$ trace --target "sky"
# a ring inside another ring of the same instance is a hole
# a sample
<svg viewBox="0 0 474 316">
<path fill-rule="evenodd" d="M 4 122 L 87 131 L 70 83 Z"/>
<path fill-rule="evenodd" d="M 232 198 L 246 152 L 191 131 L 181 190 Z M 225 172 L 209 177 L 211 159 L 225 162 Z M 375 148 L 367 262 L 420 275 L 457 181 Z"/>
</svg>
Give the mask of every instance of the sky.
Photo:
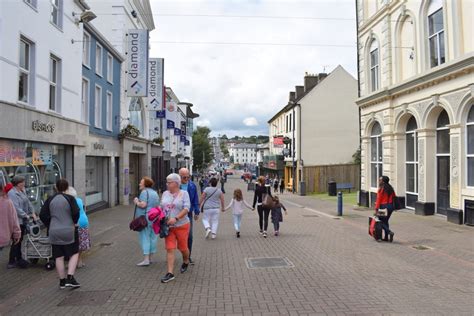
<svg viewBox="0 0 474 316">
<path fill-rule="evenodd" d="M 156 29 L 150 33 L 151 57 L 165 58 L 165 85 L 171 87 L 181 101 L 194 103 L 193 110 L 201 116 L 195 120 L 195 126 L 209 126 L 213 135 L 246 136 L 261 134 L 268 135 L 268 120 L 287 104 L 289 92 L 294 90 L 295 85 L 302 85 L 305 73 L 329 72 L 340 64 L 355 77 L 357 66 L 355 7 L 353 0 L 314 0 L 310 1 L 288 0 L 172 0 L 151 0 Z"/>
</svg>

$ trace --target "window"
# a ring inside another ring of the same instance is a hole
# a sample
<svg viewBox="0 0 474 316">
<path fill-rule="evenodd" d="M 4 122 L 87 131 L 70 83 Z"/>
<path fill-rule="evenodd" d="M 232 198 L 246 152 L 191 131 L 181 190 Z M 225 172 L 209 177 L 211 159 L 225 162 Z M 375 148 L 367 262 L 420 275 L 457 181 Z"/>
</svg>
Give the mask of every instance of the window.
<svg viewBox="0 0 474 316">
<path fill-rule="evenodd" d="M 90 58 L 91 40 L 91 35 L 86 32 L 84 32 L 83 37 L 83 54 L 82 59 L 83 57 L 83 64 L 89 67 L 90 65 Z"/>
<path fill-rule="evenodd" d="M 113 83 L 113 59 L 112 55 L 108 54 L 107 55 L 107 80 L 109 83 Z"/>
<path fill-rule="evenodd" d="M 130 124 L 138 128 L 141 134 L 143 134 L 143 127 L 142 110 L 143 108 L 141 98 L 135 97 L 133 99 L 132 97 L 129 107 L 129 112 L 130 118 L 129 120 Z"/>
<path fill-rule="evenodd" d="M 53 24 L 60 28 L 62 27 L 62 0 L 51 0 L 51 19 L 50 19 Z"/>
<path fill-rule="evenodd" d="M 89 103 L 89 81 L 83 78 L 82 81 L 82 109 L 81 113 L 82 117 L 82 121 L 88 123 Z"/>
<path fill-rule="evenodd" d="M 49 110 L 55 111 L 59 112 L 60 89 L 59 85 L 60 69 L 60 60 L 56 57 L 50 54 L 50 60 L 49 83 Z"/>
<path fill-rule="evenodd" d="M 467 138 L 467 148 L 466 152 L 467 154 L 467 186 L 474 187 L 474 104 L 472 104 L 468 116 L 466 125 L 467 133 L 466 132 Z"/>
<path fill-rule="evenodd" d="M 24 2 L 28 4 L 30 6 L 35 9 L 37 8 L 37 0 L 24 0 Z"/>
<path fill-rule="evenodd" d="M 106 103 L 106 129 L 110 131 L 112 131 L 113 114 L 112 110 L 113 104 L 113 97 L 111 92 L 107 92 Z"/>
<path fill-rule="evenodd" d="M 100 86 L 96 86 L 95 89 L 95 102 L 94 106 L 95 112 L 94 110 L 95 118 L 94 116 L 95 127 L 101 128 L 102 126 L 102 90 Z"/>
<path fill-rule="evenodd" d="M 445 61 L 445 49 L 444 28 L 443 13 L 442 0 L 432 1 L 431 2 L 428 9 L 428 34 L 429 48 L 430 66 L 435 67 L 444 63 Z"/>
<path fill-rule="evenodd" d="M 407 206 L 413 208 L 415 207 L 415 203 L 418 199 L 418 148 L 417 131 L 416 133 L 417 126 L 416 119 L 412 116 L 408 121 L 406 131 L 406 192 Z"/>
<path fill-rule="evenodd" d="M 20 45 L 19 68 L 19 77 L 18 100 L 25 103 L 31 103 L 31 90 L 30 84 L 32 76 L 31 77 L 32 63 L 32 48 L 33 44 L 24 38 L 22 37 L 20 40 Z"/>
<path fill-rule="evenodd" d="M 373 40 L 370 47 L 370 57 L 369 55 L 370 61 L 370 91 L 372 92 L 378 90 L 380 86 L 379 71 L 379 52 L 378 45 L 376 40 Z"/>
<path fill-rule="evenodd" d="M 437 137 L 436 150 L 437 154 L 444 155 L 449 155 L 450 153 L 450 142 L 449 129 L 448 125 L 450 124 L 449 121 L 449 117 L 446 111 L 444 109 L 439 115 L 437 122 Z"/>
<path fill-rule="evenodd" d="M 371 188 L 378 188 L 378 179 L 382 176 L 383 168 L 383 147 L 381 133 L 382 135 L 382 130 L 380 125 L 377 121 L 372 127 L 371 136 L 371 159 L 370 163 L 371 167 Z"/>
<path fill-rule="evenodd" d="M 102 60 L 102 50 L 103 52 L 102 46 L 101 46 L 98 44 L 96 44 L 96 48 L 95 65 L 95 70 L 98 75 L 102 76 L 103 67 Z"/>
</svg>

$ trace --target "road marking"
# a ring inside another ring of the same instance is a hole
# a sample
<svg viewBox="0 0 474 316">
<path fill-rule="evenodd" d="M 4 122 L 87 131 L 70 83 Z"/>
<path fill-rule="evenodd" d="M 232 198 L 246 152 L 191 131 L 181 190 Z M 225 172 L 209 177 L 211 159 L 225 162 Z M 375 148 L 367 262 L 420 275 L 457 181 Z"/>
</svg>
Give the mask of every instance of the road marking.
<svg viewBox="0 0 474 316">
<path fill-rule="evenodd" d="M 299 207 L 317 214 L 324 216 L 328 218 L 335 219 L 342 219 L 342 217 L 337 217 L 323 212 L 312 209 L 313 208 L 306 207 L 302 205 L 289 201 L 285 199 L 285 203 L 288 203 L 294 205 L 294 206 Z"/>
</svg>

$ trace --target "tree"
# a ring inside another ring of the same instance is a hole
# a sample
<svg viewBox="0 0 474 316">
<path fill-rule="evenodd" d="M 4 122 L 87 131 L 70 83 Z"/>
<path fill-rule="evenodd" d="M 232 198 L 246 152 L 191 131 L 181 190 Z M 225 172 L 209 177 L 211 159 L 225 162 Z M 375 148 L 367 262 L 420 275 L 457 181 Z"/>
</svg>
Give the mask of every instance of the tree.
<svg viewBox="0 0 474 316">
<path fill-rule="evenodd" d="M 197 170 L 204 170 L 211 161 L 212 159 L 212 148 L 211 144 L 209 140 L 209 136 L 211 131 L 208 127 L 197 127 L 193 134 L 193 151 L 194 165 Z"/>
<path fill-rule="evenodd" d="M 228 138 L 226 134 L 225 134 L 221 136 L 221 139 L 226 140 L 228 140 Z"/>
</svg>

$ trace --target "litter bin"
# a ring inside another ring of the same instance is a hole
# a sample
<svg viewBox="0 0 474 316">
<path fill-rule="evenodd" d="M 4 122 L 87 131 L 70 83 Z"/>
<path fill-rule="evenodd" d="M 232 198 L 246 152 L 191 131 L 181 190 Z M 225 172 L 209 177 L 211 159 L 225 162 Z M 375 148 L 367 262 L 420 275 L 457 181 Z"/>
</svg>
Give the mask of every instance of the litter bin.
<svg viewBox="0 0 474 316">
<path fill-rule="evenodd" d="M 334 181 L 329 181 L 328 184 L 328 195 L 331 196 L 337 196 L 337 183 Z"/>
<path fill-rule="evenodd" d="M 305 196 L 306 194 L 306 186 L 304 181 L 300 181 L 299 184 L 299 195 L 301 196 Z"/>
</svg>

